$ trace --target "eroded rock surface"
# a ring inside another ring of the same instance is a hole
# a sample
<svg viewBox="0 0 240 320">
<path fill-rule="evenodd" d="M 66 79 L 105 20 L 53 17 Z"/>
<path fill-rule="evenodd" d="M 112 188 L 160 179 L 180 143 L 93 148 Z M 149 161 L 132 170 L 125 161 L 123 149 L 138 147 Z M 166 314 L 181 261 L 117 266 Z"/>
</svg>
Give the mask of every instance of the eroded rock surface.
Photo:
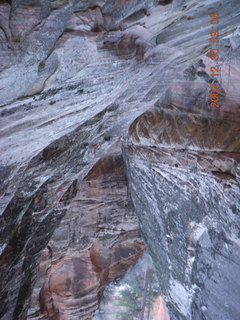
<svg viewBox="0 0 240 320">
<path fill-rule="evenodd" d="M 86 175 L 81 183 L 75 183 L 69 188 L 69 193 L 74 193 L 74 199 L 69 200 L 67 192 L 62 200 L 69 203 L 68 211 L 62 220 L 60 225 L 54 233 L 47 247 L 51 254 L 46 261 L 43 255 L 40 271 L 42 275 L 36 283 L 28 319 L 49 319 L 53 318 L 60 319 L 90 319 L 98 307 L 98 303 L 107 284 L 125 271 L 136 262 L 143 252 L 144 246 L 139 234 L 138 221 L 128 197 L 126 176 L 122 157 L 118 154 L 114 154 L 98 161 Z"/>
<path fill-rule="evenodd" d="M 99 309 L 93 318 L 93 320 L 101 320 L 124 319 L 129 318 L 129 319 L 142 317 L 143 320 L 153 320 L 157 319 L 166 320 L 170 320 L 163 297 L 160 294 L 159 289 L 159 285 L 154 266 L 152 260 L 146 250 L 142 256 L 135 265 L 130 268 L 124 275 L 116 279 L 106 288 L 100 303 Z"/>
<path fill-rule="evenodd" d="M 131 193 L 136 211 L 141 222 L 146 242 L 156 264 L 162 291 L 166 297 L 171 319 L 239 319 L 239 303 L 237 299 L 240 283 L 237 277 L 239 270 L 239 211 L 240 147 L 240 126 L 238 121 L 208 118 L 198 114 L 179 113 L 161 108 L 156 108 L 148 111 L 136 119 L 130 128 L 128 138 L 124 145 L 124 153 L 131 184 Z M 220 303 L 221 298 L 225 301 Z"/>
<path fill-rule="evenodd" d="M 134 263 L 143 250 L 135 209 L 139 218 L 146 241 L 158 272 L 159 279 L 173 319 L 238 319 L 237 296 L 239 284 L 236 278 L 239 237 L 237 231 L 239 211 L 239 76 L 240 72 L 239 49 L 239 18 L 240 4 L 238 0 L 180 1 L 108 0 L 104 1 L 42 0 L 20 1 L 20 0 L 0 2 L 0 112 L 1 120 L 0 139 L 0 202 L 1 206 L 0 225 L 0 318 L 4 320 L 19 319 L 91 319 L 105 285 Z M 221 17 L 219 26 L 221 35 L 220 47 L 221 81 L 220 109 L 213 109 L 208 106 L 211 61 L 209 57 L 209 12 L 218 11 Z M 124 154 L 135 210 L 131 203 L 121 145 L 128 132 L 129 136 L 124 145 Z M 86 270 L 85 282 L 81 270 Z"/>
</svg>

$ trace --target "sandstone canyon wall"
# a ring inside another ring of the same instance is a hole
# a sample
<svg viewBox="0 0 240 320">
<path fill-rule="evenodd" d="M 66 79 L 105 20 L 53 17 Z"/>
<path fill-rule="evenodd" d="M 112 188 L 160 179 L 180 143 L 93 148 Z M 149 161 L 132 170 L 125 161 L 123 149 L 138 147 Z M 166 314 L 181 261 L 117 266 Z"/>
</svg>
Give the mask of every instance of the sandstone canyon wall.
<svg viewBox="0 0 240 320">
<path fill-rule="evenodd" d="M 21 0 L 4 1 L 0 3 L 0 205 L 0 320 L 32 319 L 37 320 L 59 320 L 92 319 L 106 285 L 138 260 L 146 247 L 154 262 L 162 294 L 165 298 L 171 320 L 240 320 L 239 240 L 240 176 L 240 2 L 236 0 Z M 209 34 L 211 27 L 209 16 L 213 12 L 219 13 L 219 22 L 220 108 L 209 107 L 209 85 L 216 83 L 210 71 L 211 62 Z"/>
</svg>

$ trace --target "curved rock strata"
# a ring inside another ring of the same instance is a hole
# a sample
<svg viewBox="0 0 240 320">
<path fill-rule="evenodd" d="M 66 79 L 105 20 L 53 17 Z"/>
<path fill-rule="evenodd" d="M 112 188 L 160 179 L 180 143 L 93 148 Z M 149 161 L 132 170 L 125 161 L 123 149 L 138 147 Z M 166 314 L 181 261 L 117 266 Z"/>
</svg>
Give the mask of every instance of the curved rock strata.
<svg viewBox="0 0 240 320">
<path fill-rule="evenodd" d="M 240 249 L 239 244 L 239 227 L 240 137 L 240 125 L 238 121 L 208 118 L 198 115 L 181 113 L 155 108 L 138 117 L 130 127 L 128 139 L 124 142 L 124 156 L 128 170 L 133 202 L 141 224 L 145 240 L 156 265 L 162 291 L 166 298 L 171 319 L 239 319 L 239 302 L 236 296 L 240 286 L 238 278 Z"/>
<path fill-rule="evenodd" d="M 136 262 L 143 252 L 144 246 L 139 234 L 138 222 L 128 197 L 126 176 L 121 155 L 117 154 L 110 155 L 98 161 L 87 174 L 81 183 L 74 181 L 60 201 L 68 205 L 68 210 L 61 223 L 54 233 L 48 245 L 49 253 L 46 260 L 46 252 L 41 259 L 41 266 L 37 276 L 41 275 L 35 285 L 31 306 L 28 313 L 28 319 L 91 319 L 98 306 L 98 303 L 107 284 L 123 273 L 130 266 Z"/>
<path fill-rule="evenodd" d="M 147 244 L 158 271 L 159 279 L 173 319 L 238 319 L 239 315 L 237 310 L 239 283 L 234 277 L 237 267 L 239 198 L 239 86 L 240 69 L 239 50 L 239 20 L 240 4 L 238 0 L 174 1 L 116 0 L 20 0 L 0 2 L 0 205 L 0 320 L 43 319 L 91 319 L 106 284 L 136 261 L 143 251 L 143 244 L 139 233 L 138 218 Z M 214 82 L 209 73 L 211 62 L 209 55 L 209 12 L 216 8 L 221 16 L 220 64 L 221 70 L 220 109 L 211 109 L 208 104 L 209 84 Z M 131 201 L 126 174 L 126 166 L 132 193 L 135 209 Z M 128 137 L 124 145 L 124 166 L 121 145 L 128 132 Z M 87 270 L 84 283 L 82 270 Z"/>
</svg>

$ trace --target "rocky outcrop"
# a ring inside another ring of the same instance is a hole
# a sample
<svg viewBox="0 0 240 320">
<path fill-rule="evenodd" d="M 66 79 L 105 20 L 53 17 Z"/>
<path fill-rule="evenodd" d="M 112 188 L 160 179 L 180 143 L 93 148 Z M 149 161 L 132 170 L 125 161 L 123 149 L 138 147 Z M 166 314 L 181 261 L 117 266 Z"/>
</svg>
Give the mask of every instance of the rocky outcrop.
<svg viewBox="0 0 240 320">
<path fill-rule="evenodd" d="M 46 280 L 40 292 L 39 301 L 33 296 L 32 301 L 33 307 L 40 306 L 40 309 L 31 314 L 32 309 L 30 309 L 28 319 L 80 319 L 91 319 L 98 307 L 98 303 L 107 284 L 125 271 L 130 266 L 136 262 L 143 250 L 143 244 L 139 241 L 132 242 L 128 240 L 128 243 L 113 246 L 111 249 L 95 244 L 88 250 L 82 251 L 78 254 L 62 256 L 59 260 L 55 259 L 52 263 Z"/>
<path fill-rule="evenodd" d="M 127 191 L 127 184 L 125 172 L 121 155 L 115 154 L 99 160 L 87 174 L 81 183 L 75 181 L 61 200 L 69 204 L 68 210 L 61 223 L 54 233 L 47 249 L 49 254 L 45 253 L 41 260 L 41 265 L 32 298 L 32 302 L 28 314 L 28 319 L 90 319 L 98 307 L 98 303 L 107 284 L 123 273 L 130 266 L 134 264 L 141 255 L 144 249 L 143 242 L 140 238 L 137 218 L 134 213 Z"/>
<path fill-rule="evenodd" d="M 152 259 L 150 257 L 146 250 L 137 263 L 124 273 L 124 275 L 116 279 L 105 289 L 103 297 L 101 300 L 98 310 L 92 320 L 109 320 L 121 318 L 123 319 L 130 318 L 142 318 L 142 320 L 156 320 L 154 319 L 170 320 L 163 297 L 160 294 L 159 289 L 159 285 Z"/>
<path fill-rule="evenodd" d="M 147 244 L 156 265 L 162 291 L 166 298 L 171 319 L 239 319 L 239 305 L 236 299 L 236 293 L 239 289 L 240 283 L 236 278 L 239 268 L 239 232 L 238 227 L 239 219 L 240 137 L 240 125 L 238 121 L 208 118 L 197 114 L 179 113 L 161 108 L 156 108 L 145 113 L 134 121 L 129 130 L 129 136 L 124 145 L 124 153 L 131 185 L 131 193 L 136 211 L 140 220 Z M 218 303 L 222 298 L 225 303 Z"/>
<path fill-rule="evenodd" d="M 143 234 L 158 271 L 159 280 L 173 319 L 239 319 L 236 297 L 239 285 L 227 271 L 236 272 L 238 243 L 237 227 L 239 211 L 239 143 L 239 47 L 238 14 L 240 7 L 238 0 L 195 1 L 115 0 L 97 1 L 33 0 L 29 1 L 13 0 L 0 2 L 0 37 L 1 41 L 0 78 L 0 155 L 0 267 L 0 318 L 4 320 L 19 319 L 67 319 L 90 318 L 107 283 L 136 261 L 143 251 L 136 212 L 141 223 Z M 216 8 L 221 16 L 220 24 L 221 106 L 217 110 L 208 106 L 209 86 L 215 80 L 210 76 L 209 39 L 209 12 Z M 124 138 L 124 165 L 121 147 Z M 128 187 L 128 178 L 131 188 L 131 196 Z"/>
</svg>

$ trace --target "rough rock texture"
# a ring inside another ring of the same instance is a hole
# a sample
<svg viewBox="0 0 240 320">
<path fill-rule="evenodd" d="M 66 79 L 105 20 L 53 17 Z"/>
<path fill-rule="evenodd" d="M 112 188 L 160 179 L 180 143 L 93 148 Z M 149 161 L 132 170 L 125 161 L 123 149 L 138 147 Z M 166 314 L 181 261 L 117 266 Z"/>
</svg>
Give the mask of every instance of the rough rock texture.
<svg viewBox="0 0 240 320">
<path fill-rule="evenodd" d="M 157 108 L 145 113 L 133 122 L 129 132 L 129 137 L 124 146 L 124 152 L 131 184 L 131 192 L 135 207 L 141 222 L 146 242 L 156 264 L 162 291 L 166 297 L 171 319 L 239 319 L 239 302 L 238 295 L 240 283 L 238 276 L 240 259 L 239 236 L 239 219 L 240 139 L 240 126 L 238 122 L 208 118 L 183 112 L 179 114 L 174 111 L 164 111 Z"/>
<path fill-rule="evenodd" d="M 38 275 L 42 275 L 36 282 L 28 319 L 90 319 L 96 310 L 105 286 L 116 277 L 120 275 L 140 257 L 143 251 L 144 247 L 139 235 L 138 222 L 128 197 L 125 172 L 122 157 L 118 155 L 110 155 L 95 164 L 80 184 L 76 183 L 70 187 L 75 195 L 71 202 L 65 193 L 63 201 L 69 202 L 68 212 L 62 220 L 61 224 L 54 233 L 47 249 L 49 253 L 46 260 L 46 255 L 41 259 L 42 263 Z"/>
<path fill-rule="evenodd" d="M 153 262 L 147 251 L 138 259 L 137 263 L 128 270 L 120 277 L 116 279 L 105 289 L 98 310 L 92 320 L 99 320 L 126 319 L 138 319 L 143 316 L 142 320 L 170 320 L 163 297 L 159 295 L 159 284 Z M 144 298 L 146 298 L 146 302 L 145 307 L 143 303 Z M 144 306 L 144 312 L 142 311 Z"/>
<path fill-rule="evenodd" d="M 238 220 L 239 216 L 239 83 L 240 71 L 239 48 L 239 20 L 240 4 L 238 0 L 177 1 L 111 0 L 54 0 L 0 1 L 0 115 L 1 119 L 0 142 L 0 213 L 0 319 L 38 319 L 91 319 L 105 285 L 136 260 L 143 248 L 139 235 L 137 221 L 131 204 L 121 150 L 121 138 L 130 133 L 124 143 L 124 156 L 131 187 L 131 194 L 145 239 L 158 271 L 160 283 L 173 319 L 239 319 L 238 295 L 240 286 L 237 278 L 239 250 Z M 220 14 L 221 107 L 212 110 L 208 105 L 211 61 L 209 57 L 209 13 L 216 11 Z M 83 282 L 83 268 L 86 275 Z"/>
</svg>

